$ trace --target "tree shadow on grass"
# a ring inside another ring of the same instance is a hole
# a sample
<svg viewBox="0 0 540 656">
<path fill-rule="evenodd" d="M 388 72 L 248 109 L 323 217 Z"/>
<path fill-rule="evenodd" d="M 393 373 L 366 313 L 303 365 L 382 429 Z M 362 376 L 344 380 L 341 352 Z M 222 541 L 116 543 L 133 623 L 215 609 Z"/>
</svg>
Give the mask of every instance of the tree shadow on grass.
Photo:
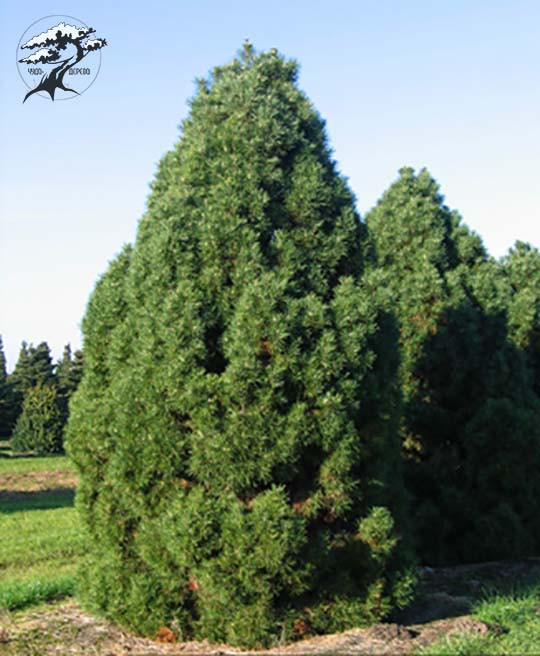
<svg viewBox="0 0 540 656">
<path fill-rule="evenodd" d="M 42 457 L 51 458 L 58 458 L 65 457 L 65 453 L 42 453 L 42 454 L 34 452 L 12 452 L 10 448 L 0 448 L 0 459 L 6 459 L 14 461 L 19 460 L 31 459 L 44 458 Z"/>
<path fill-rule="evenodd" d="M 8 439 L 0 439 L 0 459 L 5 459 L 16 460 L 37 458 L 48 457 L 46 458 L 62 457 L 66 456 L 64 452 L 54 453 L 38 453 L 34 451 L 17 452 L 12 450 L 11 441 Z"/>
<path fill-rule="evenodd" d="M 0 513 L 9 513 L 23 511 L 53 509 L 59 508 L 72 507 L 74 503 L 75 490 L 71 487 L 58 487 L 49 489 L 37 491 L 24 491 L 4 490 L 0 491 Z"/>
<path fill-rule="evenodd" d="M 18 460 L 27 459 L 31 459 L 33 458 L 44 457 L 34 453 L 18 453 L 14 454 L 8 450 L 4 450 L 0 452 L 0 459 Z M 51 457 L 48 453 L 46 457 Z"/>
<path fill-rule="evenodd" d="M 416 599 L 408 608 L 395 614 L 393 619 L 401 624 L 422 624 L 435 620 L 450 618 L 470 614 L 477 603 L 489 597 L 514 594 L 531 586 L 540 586 L 540 558 L 531 558 L 520 561 L 498 561 L 467 565 L 433 568 L 427 567 L 421 568 L 421 581 Z"/>
</svg>

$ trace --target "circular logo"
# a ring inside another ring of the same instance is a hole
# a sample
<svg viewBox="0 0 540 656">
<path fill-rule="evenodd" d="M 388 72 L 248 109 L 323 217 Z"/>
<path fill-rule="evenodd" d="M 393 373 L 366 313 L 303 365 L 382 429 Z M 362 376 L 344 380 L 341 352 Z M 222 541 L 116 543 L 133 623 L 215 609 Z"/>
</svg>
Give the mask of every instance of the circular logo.
<svg viewBox="0 0 540 656">
<path fill-rule="evenodd" d="M 20 76 L 27 88 L 23 102 L 35 95 L 52 100 L 66 100 L 78 97 L 92 85 L 98 75 L 101 65 L 101 51 L 107 44 L 106 38 L 96 37 L 96 30 L 79 19 L 65 15 L 52 15 L 41 18 L 28 27 L 21 37 L 17 47 L 17 65 Z"/>
</svg>

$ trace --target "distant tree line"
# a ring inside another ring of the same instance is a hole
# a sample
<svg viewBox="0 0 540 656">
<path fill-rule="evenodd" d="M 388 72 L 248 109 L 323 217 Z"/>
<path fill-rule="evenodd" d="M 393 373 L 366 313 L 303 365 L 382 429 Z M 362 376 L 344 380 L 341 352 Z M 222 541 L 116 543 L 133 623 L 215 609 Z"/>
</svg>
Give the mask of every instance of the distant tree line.
<svg viewBox="0 0 540 656">
<path fill-rule="evenodd" d="M 14 451 L 33 451 L 39 453 L 55 453 L 63 450 L 64 431 L 69 415 L 69 400 L 80 382 L 83 372 L 83 358 L 82 351 L 78 350 L 73 353 L 69 344 L 65 346 L 61 359 L 57 363 L 53 364 L 49 347 L 45 341 L 36 347 L 23 341 L 15 368 L 11 374 L 7 374 L 2 338 L 0 336 L 0 437 L 11 439 L 11 445 Z"/>
</svg>

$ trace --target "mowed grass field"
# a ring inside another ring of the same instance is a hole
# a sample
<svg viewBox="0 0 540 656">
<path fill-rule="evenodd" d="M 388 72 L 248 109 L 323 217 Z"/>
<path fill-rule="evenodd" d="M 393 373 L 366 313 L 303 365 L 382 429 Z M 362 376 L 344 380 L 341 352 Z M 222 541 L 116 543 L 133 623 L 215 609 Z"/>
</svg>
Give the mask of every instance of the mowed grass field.
<svg viewBox="0 0 540 656">
<path fill-rule="evenodd" d="M 73 468 L 66 456 L 36 457 L 11 453 L 8 442 L 0 442 L 0 609 L 9 611 L 23 608 L 30 605 L 73 594 L 75 583 L 75 573 L 82 550 L 81 534 L 76 512 L 73 506 L 76 480 Z"/>
</svg>

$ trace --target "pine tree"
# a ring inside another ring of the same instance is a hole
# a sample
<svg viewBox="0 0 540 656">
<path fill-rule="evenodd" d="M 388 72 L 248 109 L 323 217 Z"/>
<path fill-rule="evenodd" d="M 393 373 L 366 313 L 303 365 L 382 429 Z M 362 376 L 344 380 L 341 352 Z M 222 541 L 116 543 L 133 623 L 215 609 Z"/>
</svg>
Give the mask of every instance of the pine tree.
<svg viewBox="0 0 540 656">
<path fill-rule="evenodd" d="M 400 326 L 402 362 L 401 372 L 404 400 L 401 437 L 408 458 L 407 481 L 413 497 L 419 554 L 424 563 L 441 564 L 531 555 L 540 545 L 539 507 L 540 479 L 536 473 L 540 465 L 540 434 L 535 419 L 540 411 L 529 382 L 525 359 L 509 338 L 497 267 L 487 254 L 479 238 L 462 224 L 459 216 L 444 205 L 436 183 L 425 170 L 416 175 L 411 169 L 403 169 L 397 182 L 392 185 L 366 219 L 382 282 L 379 293 L 388 308 L 393 308 Z"/>
<path fill-rule="evenodd" d="M 535 394 L 540 398 L 540 250 L 527 243 L 517 241 L 506 257 L 502 258 L 500 275 L 502 280 L 500 294 L 507 312 L 510 337 L 517 347 L 525 351 L 531 378 L 531 383 Z"/>
<path fill-rule="evenodd" d="M 71 362 L 71 367 L 69 377 L 70 394 L 72 395 L 75 391 L 79 385 L 82 379 L 84 370 L 84 359 L 82 350 L 76 350 L 73 354 Z"/>
<path fill-rule="evenodd" d="M 28 391 L 38 386 L 54 386 L 56 383 L 50 350 L 46 342 L 42 342 L 36 347 L 23 340 L 14 371 L 7 377 L 11 388 L 12 400 L 11 406 L 12 410 L 11 427 L 15 427 L 22 414 L 25 397 Z"/>
<path fill-rule="evenodd" d="M 62 451 L 62 417 L 57 395 L 57 387 L 53 384 L 39 384 L 27 390 L 24 397 L 22 412 L 18 419 L 12 436 L 11 445 L 13 450 L 22 452 L 33 451 L 39 454 L 57 453 Z"/>
<path fill-rule="evenodd" d="M 70 345 L 68 342 L 64 347 L 61 359 L 57 363 L 55 369 L 55 374 L 59 388 L 67 389 L 69 386 L 69 374 L 72 364 L 72 354 Z"/>
<path fill-rule="evenodd" d="M 29 353 L 30 355 L 30 363 L 31 381 L 32 385 L 52 383 L 54 380 L 54 370 L 49 345 L 45 342 L 41 342 L 36 348 L 30 347 Z"/>
<path fill-rule="evenodd" d="M 57 363 L 55 369 L 55 375 L 58 391 L 58 400 L 63 423 L 65 424 L 67 421 L 69 413 L 68 407 L 71 394 L 70 374 L 72 363 L 71 348 L 69 343 L 64 348 L 61 359 Z"/>
<path fill-rule="evenodd" d="M 180 141 L 161 161 L 133 251 L 125 248 L 98 282 L 83 321 L 85 373 L 73 398 L 68 432 L 69 449 L 82 475 L 77 499 L 89 537 L 89 558 L 81 586 L 86 600 L 114 619 L 149 634 L 167 623 L 183 638 L 195 636 L 250 646 L 301 637 L 304 633 L 341 629 L 382 616 L 408 599 L 412 582 L 402 530 L 403 494 L 395 414 L 399 393 L 394 379 L 397 361 L 395 330 L 360 280 L 365 230 L 354 210 L 353 198 L 331 159 L 321 119 L 296 84 L 297 66 L 274 52 L 255 54 L 247 44 L 241 57 L 199 82 Z"/>
<path fill-rule="evenodd" d="M 26 392 L 37 385 L 54 384 L 54 372 L 50 350 L 46 342 L 42 342 L 36 347 L 23 341 L 21 345 L 19 356 L 13 372 L 9 378 L 14 390 L 16 407 L 16 419 L 21 415 L 23 402 Z"/>
<path fill-rule="evenodd" d="M 4 354 L 2 337 L 0 335 L 0 436 L 4 436 L 10 433 L 9 408 L 9 403 L 8 399 L 9 395 L 8 379 L 7 375 L 5 354 Z"/>
<path fill-rule="evenodd" d="M 17 407 L 16 412 L 16 418 L 20 415 L 22 408 L 22 403 L 25 390 L 32 386 L 32 382 L 29 373 L 29 365 L 30 359 L 29 346 L 26 341 L 23 341 L 19 352 L 18 358 L 13 372 L 10 377 L 10 382 L 11 382 L 15 398 L 15 402 Z"/>
<path fill-rule="evenodd" d="M 55 368 L 55 375 L 58 392 L 59 405 L 63 422 L 66 425 L 69 414 L 69 402 L 71 397 L 77 388 L 81 380 L 83 371 L 82 358 L 82 351 L 76 351 L 72 357 L 71 347 L 68 343 L 64 348 L 62 357 L 58 362 Z"/>
<path fill-rule="evenodd" d="M 17 408 L 12 385 L 6 370 L 6 360 L 3 347 L 2 337 L 0 335 L 0 437 L 4 438 L 8 437 L 11 433 L 14 425 Z"/>
<path fill-rule="evenodd" d="M 448 302 L 448 294 L 445 277 L 446 271 L 461 259 L 451 235 L 461 229 L 459 218 L 444 205 L 436 182 L 424 168 L 417 176 L 412 168 L 401 168 L 399 179 L 390 186 L 376 206 L 367 214 L 366 220 L 376 264 L 381 277 L 379 292 L 388 308 L 394 311 L 399 321 L 401 349 L 401 374 L 405 404 L 415 396 L 419 381 L 414 377 L 414 366 L 421 354 L 425 340 L 437 331 L 438 323 Z M 407 445 L 414 449 L 415 437 L 409 434 Z"/>
</svg>

